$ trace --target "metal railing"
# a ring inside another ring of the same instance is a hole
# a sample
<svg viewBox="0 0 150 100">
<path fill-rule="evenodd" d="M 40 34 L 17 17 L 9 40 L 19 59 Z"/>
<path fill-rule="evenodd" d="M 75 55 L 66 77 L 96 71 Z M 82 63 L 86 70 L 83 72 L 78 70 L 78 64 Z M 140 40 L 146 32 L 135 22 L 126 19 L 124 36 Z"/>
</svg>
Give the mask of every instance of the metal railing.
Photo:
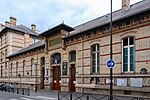
<svg viewBox="0 0 150 100">
<path fill-rule="evenodd" d="M 7 87 L 3 89 L 1 89 L 1 91 L 13 93 L 18 94 L 24 95 L 28 95 L 29 97 L 30 93 L 30 89 L 28 88 L 13 88 Z"/>
<path fill-rule="evenodd" d="M 58 94 L 58 100 L 110 100 L 110 96 L 108 95 L 98 94 L 84 93 L 71 92 L 59 91 Z M 123 96 L 115 95 L 113 96 L 113 100 L 150 100 L 150 97 L 146 97 L 132 96 L 127 96 L 121 95 Z"/>
</svg>

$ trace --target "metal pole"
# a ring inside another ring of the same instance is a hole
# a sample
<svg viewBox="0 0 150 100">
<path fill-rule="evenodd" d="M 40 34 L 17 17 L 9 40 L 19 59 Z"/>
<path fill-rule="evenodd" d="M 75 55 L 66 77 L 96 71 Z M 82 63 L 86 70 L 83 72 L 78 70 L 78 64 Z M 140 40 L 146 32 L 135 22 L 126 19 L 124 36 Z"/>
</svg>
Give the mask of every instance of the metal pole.
<svg viewBox="0 0 150 100">
<path fill-rule="evenodd" d="M 110 24 L 110 58 L 112 61 L 113 56 L 112 58 L 112 0 L 111 1 L 111 11 Z M 113 71 L 111 67 L 110 70 L 110 100 L 113 100 L 113 82 L 112 84 L 113 75 L 112 77 Z"/>
</svg>

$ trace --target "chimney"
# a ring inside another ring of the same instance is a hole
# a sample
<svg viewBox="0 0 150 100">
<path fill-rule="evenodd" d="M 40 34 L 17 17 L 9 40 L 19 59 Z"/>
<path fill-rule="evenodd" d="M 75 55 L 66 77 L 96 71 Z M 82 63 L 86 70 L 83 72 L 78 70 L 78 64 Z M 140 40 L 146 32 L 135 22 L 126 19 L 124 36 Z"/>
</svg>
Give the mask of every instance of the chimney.
<svg viewBox="0 0 150 100">
<path fill-rule="evenodd" d="M 10 22 L 9 21 L 5 21 L 5 26 L 10 26 Z"/>
<path fill-rule="evenodd" d="M 31 26 L 32 31 L 35 32 L 36 32 L 36 26 L 37 25 L 33 24 Z"/>
<path fill-rule="evenodd" d="M 16 24 L 16 20 L 18 20 L 14 17 L 10 17 L 10 26 L 15 26 Z"/>
<path fill-rule="evenodd" d="M 122 10 L 128 10 L 130 7 L 130 0 L 122 0 Z"/>
</svg>

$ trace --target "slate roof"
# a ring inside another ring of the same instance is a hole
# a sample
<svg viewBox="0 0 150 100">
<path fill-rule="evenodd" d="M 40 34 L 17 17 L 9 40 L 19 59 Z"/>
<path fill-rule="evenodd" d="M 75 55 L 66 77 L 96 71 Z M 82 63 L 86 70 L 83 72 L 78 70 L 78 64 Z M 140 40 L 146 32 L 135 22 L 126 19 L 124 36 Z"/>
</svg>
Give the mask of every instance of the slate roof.
<svg viewBox="0 0 150 100">
<path fill-rule="evenodd" d="M 62 23 L 58 25 L 40 34 L 39 36 L 43 36 L 46 37 L 52 35 L 56 33 L 62 29 L 63 29 L 69 32 L 75 30 L 73 28 L 63 23 Z"/>
<path fill-rule="evenodd" d="M 130 6 L 131 7 L 127 10 L 123 10 L 121 9 L 116 11 L 112 13 L 112 18 L 113 22 L 116 21 L 132 16 L 140 13 L 146 11 L 150 10 L 150 0 L 143 0 L 143 1 L 136 3 Z M 109 24 L 110 20 L 110 14 L 110 13 L 103 16 L 90 21 L 82 24 L 78 26 L 74 27 L 75 30 L 69 33 L 69 35 L 64 38 L 66 38 L 80 33 L 96 28 L 104 25 Z"/>
<path fill-rule="evenodd" d="M 36 32 L 33 32 L 32 30 L 25 26 L 21 24 L 22 25 L 10 26 L 6 26 L 2 31 L 6 30 L 7 29 L 12 29 L 17 31 L 24 32 L 24 33 L 36 36 L 40 35 Z"/>
<path fill-rule="evenodd" d="M 20 54 L 24 53 L 28 51 L 30 51 L 37 48 L 41 47 L 45 45 L 45 41 L 43 40 L 40 41 L 30 45 L 29 46 L 22 49 L 17 52 L 12 54 L 8 56 L 8 58 L 19 55 Z"/>
</svg>

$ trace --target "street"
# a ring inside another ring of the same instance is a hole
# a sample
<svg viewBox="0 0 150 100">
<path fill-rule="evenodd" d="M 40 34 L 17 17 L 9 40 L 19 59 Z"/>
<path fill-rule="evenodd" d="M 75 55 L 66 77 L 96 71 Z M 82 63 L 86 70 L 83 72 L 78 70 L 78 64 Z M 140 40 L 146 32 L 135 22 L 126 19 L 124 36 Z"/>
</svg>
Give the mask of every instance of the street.
<svg viewBox="0 0 150 100">
<path fill-rule="evenodd" d="M 3 92 L 0 91 L 0 100 L 57 100 L 57 98 L 53 98 L 46 96 L 35 96 L 37 95 L 33 96 L 28 96 L 15 94 L 11 93 Z"/>
</svg>

